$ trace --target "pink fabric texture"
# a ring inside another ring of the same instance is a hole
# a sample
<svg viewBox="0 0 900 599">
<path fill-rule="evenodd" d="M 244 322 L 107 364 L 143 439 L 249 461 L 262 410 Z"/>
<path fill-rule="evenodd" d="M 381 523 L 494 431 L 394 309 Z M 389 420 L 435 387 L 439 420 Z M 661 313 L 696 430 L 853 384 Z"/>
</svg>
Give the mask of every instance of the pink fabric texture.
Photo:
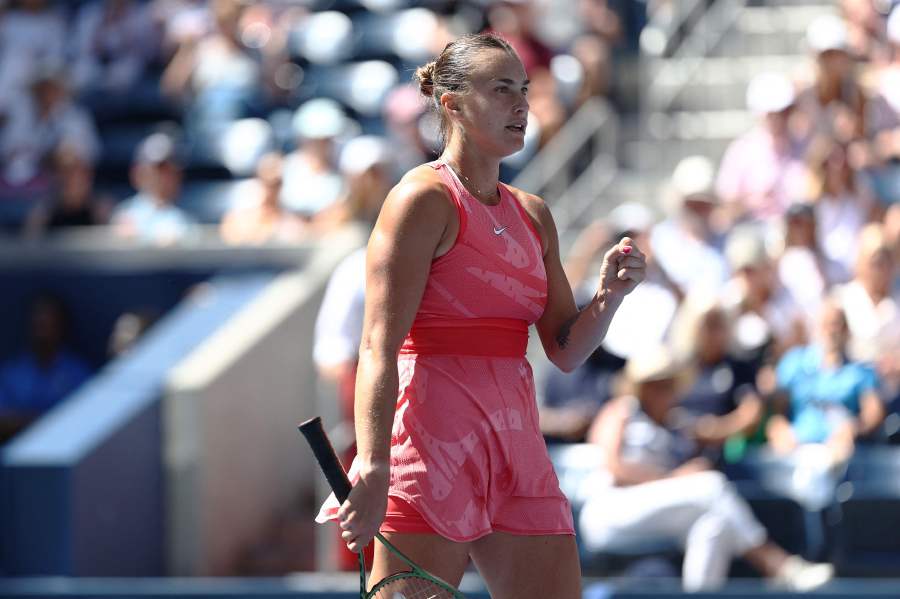
<svg viewBox="0 0 900 599">
<path fill-rule="evenodd" d="M 415 321 L 398 358 L 399 394 L 392 430 L 390 496 L 406 502 L 440 535 L 459 542 L 474 540 L 495 531 L 529 535 L 546 534 L 574 534 L 571 509 L 560 488 L 539 429 L 532 370 L 524 356 L 528 326 L 540 317 L 546 304 L 547 283 L 539 237 L 515 195 L 500 184 L 500 204 L 487 207 L 469 194 L 447 164 L 431 162 L 448 188 L 460 215 L 460 231 L 450 251 L 434 260 Z M 323 505 L 316 521 L 335 520 L 338 503 L 332 495 Z M 354 484 L 358 479 L 356 461 L 348 472 Z M 386 530 L 401 528 L 388 521 Z"/>
</svg>

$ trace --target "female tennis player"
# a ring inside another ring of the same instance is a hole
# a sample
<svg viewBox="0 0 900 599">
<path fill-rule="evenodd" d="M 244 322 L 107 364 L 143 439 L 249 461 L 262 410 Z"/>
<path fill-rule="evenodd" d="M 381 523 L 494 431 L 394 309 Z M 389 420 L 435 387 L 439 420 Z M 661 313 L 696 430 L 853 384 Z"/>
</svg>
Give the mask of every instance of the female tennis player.
<svg viewBox="0 0 900 599">
<path fill-rule="evenodd" d="M 456 586 L 471 558 L 495 599 L 545 598 L 574 599 L 580 596 L 580 570 L 570 506 L 560 489 L 540 433 L 531 368 L 525 358 L 529 324 L 535 324 L 548 358 L 564 371 L 575 369 L 598 346 L 623 298 L 644 278 L 645 258 L 627 237 L 606 252 L 596 293 L 589 304 L 579 311 L 561 265 L 556 227 L 543 199 L 498 182 L 500 160 L 522 148 L 528 111 L 526 71 L 514 50 L 498 36 L 480 34 L 465 36 L 447 45 L 437 60 L 416 70 L 420 88 L 440 115 L 445 148 L 437 161 L 411 169 L 388 195 L 368 244 L 366 304 L 356 388 L 355 407 L 358 454 L 348 473 L 356 486 L 342 506 L 332 499 L 324 505 L 318 520 L 337 519 L 349 550 L 360 551 L 379 531 L 423 568 Z M 371 581 L 407 567 L 377 543 Z"/>
</svg>

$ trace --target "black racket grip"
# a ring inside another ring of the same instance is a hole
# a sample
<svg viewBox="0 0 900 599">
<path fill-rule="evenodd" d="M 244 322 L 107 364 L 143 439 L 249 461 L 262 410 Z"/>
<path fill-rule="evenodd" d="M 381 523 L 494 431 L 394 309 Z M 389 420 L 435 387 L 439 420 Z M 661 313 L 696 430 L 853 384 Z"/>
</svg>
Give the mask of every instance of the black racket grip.
<svg viewBox="0 0 900 599">
<path fill-rule="evenodd" d="M 347 498 L 352 488 L 351 484 L 322 425 L 321 417 L 317 416 L 298 425 L 298 429 L 304 436 L 313 452 L 316 459 L 336 497 L 342 505 Z"/>
</svg>

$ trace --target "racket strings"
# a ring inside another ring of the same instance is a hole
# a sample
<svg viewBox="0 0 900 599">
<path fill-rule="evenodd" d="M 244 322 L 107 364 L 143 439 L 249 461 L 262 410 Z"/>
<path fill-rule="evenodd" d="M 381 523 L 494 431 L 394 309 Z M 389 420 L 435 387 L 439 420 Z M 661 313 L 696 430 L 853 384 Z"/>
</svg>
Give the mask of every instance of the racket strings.
<svg viewBox="0 0 900 599">
<path fill-rule="evenodd" d="M 425 578 L 421 578 L 415 575 L 411 575 L 390 580 L 373 590 L 372 599 L 456 599 L 457 594 L 434 582 Z"/>
</svg>

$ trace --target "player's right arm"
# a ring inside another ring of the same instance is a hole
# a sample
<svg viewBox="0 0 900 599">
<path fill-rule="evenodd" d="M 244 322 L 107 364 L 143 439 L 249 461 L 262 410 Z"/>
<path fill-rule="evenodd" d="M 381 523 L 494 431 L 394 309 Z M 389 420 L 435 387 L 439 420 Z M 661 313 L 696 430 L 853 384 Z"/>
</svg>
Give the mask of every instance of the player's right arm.
<svg viewBox="0 0 900 599">
<path fill-rule="evenodd" d="M 351 551 L 358 552 L 373 539 L 385 515 L 389 477 L 390 438 L 398 391 L 397 357 L 401 345 L 412 324 L 424 291 L 432 260 L 453 243 L 451 227 L 455 214 L 443 186 L 427 177 L 411 175 L 389 193 L 369 241 L 367 252 L 365 312 L 355 394 L 355 423 L 359 480 L 338 513 L 343 538 Z"/>
</svg>

